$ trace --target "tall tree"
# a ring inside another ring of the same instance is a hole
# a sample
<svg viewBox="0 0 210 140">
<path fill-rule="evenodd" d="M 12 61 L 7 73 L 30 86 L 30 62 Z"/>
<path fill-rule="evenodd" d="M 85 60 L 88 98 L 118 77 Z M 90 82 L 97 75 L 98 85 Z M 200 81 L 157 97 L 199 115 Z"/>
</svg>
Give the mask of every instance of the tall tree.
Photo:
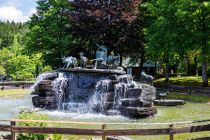
<svg viewBox="0 0 210 140">
<path fill-rule="evenodd" d="M 180 0 L 179 3 L 180 7 L 179 8 L 179 14 L 183 24 L 182 25 L 187 29 L 185 33 L 186 34 L 185 39 L 188 39 L 184 42 L 190 42 L 191 50 L 196 50 L 201 52 L 202 68 L 202 78 L 203 86 L 208 86 L 207 69 L 208 59 L 210 47 L 209 40 L 210 42 L 210 3 L 209 1 L 201 0 Z"/>
<path fill-rule="evenodd" d="M 61 59 L 62 55 L 67 55 L 71 54 L 71 51 L 76 42 L 73 38 L 68 28 L 72 25 L 71 24 L 66 16 L 63 15 L 64 11 L 69 8 L 68 0 L 38 0 L 37 3 L 38 4 L 37 9 L 37 13 L 32 16 L 29 25 L 30 32 L 28 34 L 28 44 L 29 48 L 28 49 L 32 52 L 42 52 L 45 60 L 46 64 L 49 64 L 55 68 L 60 67 L 61 65 Z"/>
<path fill-rule="evenodd" d="M 176 11 L 176 7 L 177 5 L 175 1 L 173 0 L 156 0 L 158 1 L 151 0 L 151 1 L 147 3 L 147 6 L 153 19 L 151 19 L 149 27 L 147 33 L 149 40 L 148 38 L 149 53 L 151 53 L 151 55 L 155 55 L 158 56 L 165 65 L 165 78 L 167 83 L 169 80 L 169 67 L 171 56 L 172 58 L 176 49 L 176 46 L 181 45 L 176 41 L 178 36 L 176 28 L 177 26 L 177 20 L 175 15 Z"/>
<path fill-rule="evenodd" d="M 21 23 L 7 22 L 1 22 L 0 20 L 0 49 L 4 48 L 5 47 L 9 47 L 13 42 L 14 36 L 18 33 L 19 33 L 26 28 L 26 25 Z"/>
<path fill-rule="evenodd" d="M 133 25 L 135 24 L 139 12 L 138 7 L 141 0 L 122 0 L 118 1 L 114 0 L 93 0 L 89 1 L 83 0 L 75 0 L 70 2 L 72 9 L 68 12 L 66 14 L 70 19 L 72 23 L 72 34 L 90 43 L 90 47 L 97 43 L 106 45 L 110 50 L 114 50 L 113 49 L 122 54 L 124 54 L 126 49 L 123 44 L 129 40 L 132 31 L 135 27 Z"/>
<path fill-rule="evenodd" d="M 173 60 L 174 54 L 178 54 L 179 58 L 183 58 L 187 56 L 191 52 L 197 51 L 196 54 L 201 51 L 202 61 L 202 72 L 203 86 L 208 86 L 207 71 L 207 63 L 209 51 L 209 44 L 208 44 L 210 36 L 210 29 L 209 24 L 210 20 L 209 7 L 209 2 L 204 1 L 200 0 L 156 0 L 158 1 L 151 0 L 147 5 L 150 12 L 153 16 L 155 20 L 152 21 L 148 29 L 149 42 L 148 44 L 150 48 L 151 52 L 157 53 L 158 52 L 161 57 L 161 54 L 166 66 L 166 81 L 168 81 L 168 70 L 169 62 Z"/>
</svg>

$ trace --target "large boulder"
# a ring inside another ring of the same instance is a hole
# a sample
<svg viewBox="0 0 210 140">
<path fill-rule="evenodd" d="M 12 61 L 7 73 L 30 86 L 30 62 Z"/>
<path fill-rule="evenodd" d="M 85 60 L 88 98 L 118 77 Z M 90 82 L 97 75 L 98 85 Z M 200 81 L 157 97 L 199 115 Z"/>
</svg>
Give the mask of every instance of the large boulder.
<svg viewBox="0 0 210 140">
<path fill-rule="evenodd" d="M 46 97 L 34 96 L 33 98 L 32 96 L 32 101 L 34 106 L 36 107 L 48 109 L 56 109 L 57 108 L 56 104 L 55 99 L 54 97 Z"/>
<path fill-rule="evenodd" d="M 38 83 L 37 84 L 34 88 L 37 93 L 41 92 L 42 91 L 50 91 L 52 88 L 52 81 L 50 80 L 43 80 Z"/>
<path fill-rule="evenodd" d="M 156 97 L 156 88 L 148 84 L 139 84 L 138 87 L 143 90 L 142 91 L 140 98 L 142 101 L 150 102 L 154 102 L 153 101 Z"/>
<path fill-rule="evenodd" d="M 45 80 L 55 80 L 58 76 L 58 72 L 47 72 L 49 73 L 44 73 L 40 76 L 44 76 L 43 77 L 42 79 Z"/>
</svg>

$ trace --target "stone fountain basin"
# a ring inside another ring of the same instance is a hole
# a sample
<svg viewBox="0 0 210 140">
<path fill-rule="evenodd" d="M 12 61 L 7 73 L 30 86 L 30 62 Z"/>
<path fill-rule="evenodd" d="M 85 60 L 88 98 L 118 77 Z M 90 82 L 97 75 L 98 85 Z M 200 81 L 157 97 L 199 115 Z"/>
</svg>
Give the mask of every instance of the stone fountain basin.
<svg viewBox="0 0 210 140">
<path fill-rule="evenodd" d="M 63 72 L 72 72 L 77 73 L 75 72 L 80 73 L 96 73 L 105 74 L 110 74 L 108 75 L 113 74 L 121 75 L 126 74 L 126 72 L 121 70 L 113 69 L 93 69 L 79 68 L 79 67 L 77 68 L 63 69 L 64 68 L 58 69 L 58 71 Z"/>
</svg>

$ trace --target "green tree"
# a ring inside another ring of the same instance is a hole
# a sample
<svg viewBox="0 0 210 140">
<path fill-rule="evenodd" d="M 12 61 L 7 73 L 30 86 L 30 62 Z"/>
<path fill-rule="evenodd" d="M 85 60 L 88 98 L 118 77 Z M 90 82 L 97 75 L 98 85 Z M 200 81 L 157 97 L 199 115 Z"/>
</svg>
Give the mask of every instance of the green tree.
<svg viewBox="0 0 210 140">
<path fill-rule="evenodd" d="M 24 80 L 29 78 L 33 78 L 36 74 L 37 75 L 36 69 L 37 65 L 39 65 L 41 70 L 38 72 L 43 72 L 43 70 L 49 70 L 51 69 L 47 66 L 44 66 L 42 55 L 41 53 L 36 54 L 34 53 L 29 55 L 25 54 L 24 53 L 24 46 L 20 45 L 20 44 L 18 41 L 18 36 L 17 34 L 14 38 L 13 44 L 11 46 L 4 48 L 1 50 L 0 51 L 0 64 L 7 75 L 7 76 L 11 77 L 15 80 Z"/>
<path fill-rule="evenodd" d="M 150 55 L 159 57 L 160 61 L 164 63 L 165 63 L 165 74 L 166 82 L 170 81 L 169 80 L 169 68 L 170 60 L 173 56 L 177 46 L 180 45 L 177 41 L 177 37 L 178 35 L 176 27 L 178 26 L 176 16 L 175 17 L 177 3 L 173 0 L 156 0 L 158 1 L 151 0 L 150 2 L 145 5 L 149 8 L 148 9 L 150 14 L 153 18 L 150 22 L 151 22 L 147 31 L 148 39 L 148 44 L 149 48 L 147 49 Z"/>
<path fill-rule="evenodd" d="M 26 29 L 26 25 L 21 23 L 7 22 L 1 22 L 0 20 L 0 49 L 6 47 L 10 46 L 13 42 L 13 39 L 15 35 L 19 32 L 21 32 L 25 27 Z"/>
<path fill-rule="evenodd" d="M 210 3 L 209 1 L 201 0 L 180 0 L 179 3 L 179 8 L 177 14 L 179 18 L 182 23 L 182 27 L 185 28 L 185 31 L 183 39 L 185 39 L 183 44 L 188 44 L 189 47 L 190 45 L 190 50 L 193 51 L 197 50 L 197 52 L 201 52 L 200 57 L 201 55 L 202 71 L 202 76 L 203 86 L 208 86 L 207 69 L 208 60 L 210 44 L 209 45 L 210 37 L 210 28 L 209 24 L 210 20 Z"/>
<path fill-rule="evenodd" d="M 186 57 L 188 60 L 188 57 L 191 52 L 195 52 L 196 55 L 201 51 L 202 61 L 202 73 L 203 85 L 206 86 L 208 85 L 207 74 L 207 63 L 209 52 L 209 36 L 210 32 L 209 25 L 210 16 L 209 11 L 209 2 L 202 1 L 196 0 L 159 0 L 155 1 L 151 0 L 151 1 L 147 3 L 147 7 L 152 17 L 150 26 L 148 28 L 148 36 L 149 40 L 148 45 L 149 47 L 148 52 L 151 54 L 157 54 L 160 56 L 159 59 L 166 64 L 166 82 L 169 78 L 168 71 L 169 64 L 174 60 L 174 56 L 178 55 L 178 58 L 181 60 Z M 193 56 L 197 58 L 197 55 Z"/>
<path fill-rule="evenodd" d="M 61 59 L 62 55 L 67 55 L 71 54 L 71 51 L 73 47 L 77 43 L 73 38 L 69 30 L 69 26 L 71 26 L 71 24 L 66 16 L 64 16 L 64 11 L 69 7 L 68 0 L 38 0 L 37 3 L 38 4 L 37 9 L 37 13 L 32 16 L 29 25 L 30 32 L 28 32 L 27 37 L 27 43 L 29 54 L 32 52 L 41 52 L 43 55 L 46 64 L 48 64 L 56 68 L 61 66 Z"/>
</svg>

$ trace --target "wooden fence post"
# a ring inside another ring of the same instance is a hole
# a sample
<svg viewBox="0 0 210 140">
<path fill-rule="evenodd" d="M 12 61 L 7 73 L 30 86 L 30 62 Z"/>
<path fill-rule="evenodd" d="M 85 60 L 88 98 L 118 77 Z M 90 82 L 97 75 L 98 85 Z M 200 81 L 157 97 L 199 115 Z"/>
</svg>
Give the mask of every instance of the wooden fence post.
<svg viewBox="0 0 210 140">
<path fill-rule="evenodd" d="M 105 131 L 103 131 L 102 140 L 106 140 L 106 136 L 104 132 Z M 106 129 L 106 124 L 102 124 L 102 130 L 104 130 Z"/>
<path fill-rule="evenodd" d="M 3 82 L 1 90 L 4 90 L 4 82 Z"/>
<path fill-rule="evenodd" d="M 169 134 L 170 140 L 174 140 L 174 131 L 173 130 L 174 126 L 175 125 L 171 124 L 169 126 Z"/>
<path fill-rule="evenodd" d="M 167 84 L 167 92 L 171 91 L 170 90 L 170 86 L 168 82 Z"/>
<path fill-rule="evenodd" d="M 17 125 L 16 124 L 16 122 L 15 121 L 11 121 L 10 123 L 11 127 L 11 140 L 16 140 L 15 132 L 13 130 L 13 126 Z"/>
<path fill-rule="evenodd" d="M 190 90 L 190 86 L 188 86 L 188 94 L 191 94 Z"/>
<path fill-rule="evenodd" d="M 23 89 L 25 89 L 25 82 L 23 82 L 22 90 Z"/>
</svg>

